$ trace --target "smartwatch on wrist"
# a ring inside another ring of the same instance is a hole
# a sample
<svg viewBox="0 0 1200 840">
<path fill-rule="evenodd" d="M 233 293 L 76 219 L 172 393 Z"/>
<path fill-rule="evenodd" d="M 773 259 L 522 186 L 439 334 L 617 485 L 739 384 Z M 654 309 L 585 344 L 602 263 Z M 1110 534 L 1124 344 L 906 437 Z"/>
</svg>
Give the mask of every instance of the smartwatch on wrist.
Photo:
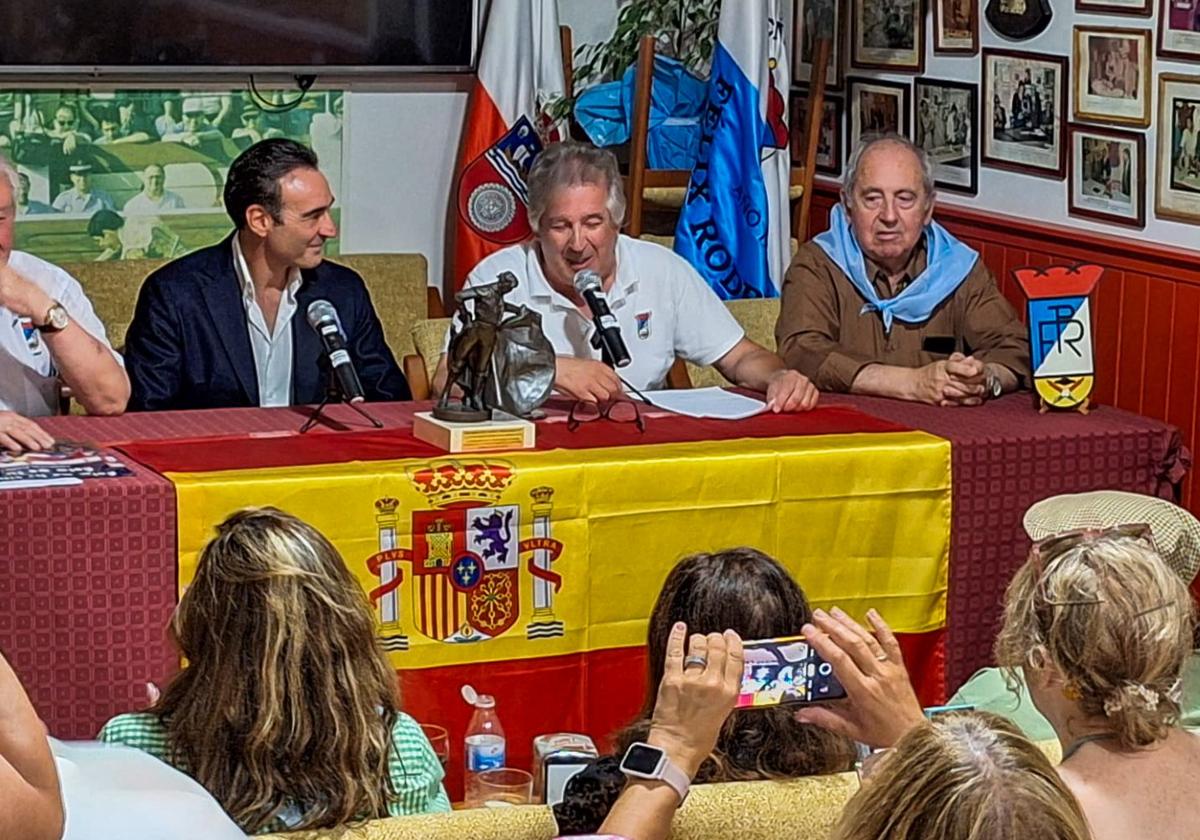
<svg viewBox="0 0 1200 840">
<path fill-rule="evenodd" d="M 59 332 L 66 328 L 70 321 L 68 313 L 61 303 L 55 300 L 47 311 L 44 323 L 37 326 L 38 331 L 45 334 L 51 334 Z"/>
<path fill-rule="evenodd" d="M 623 774 L 632 778 L 661 781 L 668 785 L 679 795 L 681 805 L 687 797 L 690 788 L 691 780 L 687 773 L 671 762 L 666 754 L 662 749 L 643 742 L 634 742 L 627 750 L 620 764 L 620 769 Z"/>
</svg>

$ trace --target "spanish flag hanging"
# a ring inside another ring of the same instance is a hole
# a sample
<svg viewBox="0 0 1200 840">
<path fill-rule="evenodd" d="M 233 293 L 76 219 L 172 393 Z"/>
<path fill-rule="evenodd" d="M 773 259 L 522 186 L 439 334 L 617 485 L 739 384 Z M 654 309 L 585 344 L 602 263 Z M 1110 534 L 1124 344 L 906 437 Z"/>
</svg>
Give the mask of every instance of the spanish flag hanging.
<svg viewBox="0 0 1200 840">
<path fill-rule="evenodd" d="M 167 474 L 177 487 L 181 589 L 193 579 L 199 552 L 226 515 L 248 504 L 273 504 L 310 522 L 330 538 L 360 583 L 377 616 L 379 636 L 400 676 L 404 708 L 420 720 L 445 725 L 456 739 L 465 728 L 470 710 L 456 697 L 464 681 L 496 696 L 509 738 L 509 762 L 526 763 L 533 735 L 556 731 L 584 732 L 601 741 L 631 718 L 643 702 L 646 624 L 661 585 L 676 561 L 690 553 L 742 545 L 755 547 L 779 559 L 801 584 L 814 606 L 839 606 L 856 616 L 875 606 L 901 635 L 919 693 L 930 703 L 940 700 L 951 509 L 950 443 L 920 431 L 772 436 L 521 452 L 494 456 L 435 456 Z M 787 421 L 764 417 L 763 427 Z"/>
</svg>

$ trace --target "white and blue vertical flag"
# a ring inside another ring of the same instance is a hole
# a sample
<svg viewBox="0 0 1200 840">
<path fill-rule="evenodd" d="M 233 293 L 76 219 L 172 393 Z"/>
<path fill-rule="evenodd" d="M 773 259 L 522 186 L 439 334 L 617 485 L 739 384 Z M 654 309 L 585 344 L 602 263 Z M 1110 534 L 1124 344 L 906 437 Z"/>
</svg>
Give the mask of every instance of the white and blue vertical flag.
<svg viewBox="0 0 1200 840">
<path fill-rule="evenodd" d="M 691 263 L 722 299 L 777 296 L 790 258 L 788 189 L 790 177 L 786 96 L 790 83 L 787 36 L 791 29 L 787 14 L 791 3 L 784 0 L 723 0 L 721 11 L 697 158 L 675 233 L 675 251 Z"/>
</svg>

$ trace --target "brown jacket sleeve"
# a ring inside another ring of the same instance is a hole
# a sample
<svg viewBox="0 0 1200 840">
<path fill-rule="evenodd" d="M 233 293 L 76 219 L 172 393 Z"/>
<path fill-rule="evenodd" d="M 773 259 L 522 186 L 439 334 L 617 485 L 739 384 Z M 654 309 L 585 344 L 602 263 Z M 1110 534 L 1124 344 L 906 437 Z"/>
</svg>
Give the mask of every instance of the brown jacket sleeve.
<svg viewBox="0 0 1200 840">
<path fill-rule="evenodd" d="M 859 371 L 874 360 L 870 356 L 850 349 L 840 343 L 840 301 L 828 263 L 815 243 L 809 242 L 801 246 L 786 274 L 781 294 L 780 312 L 775 331 L 778 352 L 787 366 L 797 370 L 813 381 L 819 390 L 829 392 L 848 392 Z"/>
<path fill-rule="evenodd" d="M 1023 386 L 1028 387 L 1030 380 L 1030 353 L 1027 330 L 1008 301 L 999 290 L 993 276 L 980 259 L 968 275 L 957 294 L 963 302 L 963 338 L 977 360 L 1003 365 L 1013 372 Z"/>
</svg>

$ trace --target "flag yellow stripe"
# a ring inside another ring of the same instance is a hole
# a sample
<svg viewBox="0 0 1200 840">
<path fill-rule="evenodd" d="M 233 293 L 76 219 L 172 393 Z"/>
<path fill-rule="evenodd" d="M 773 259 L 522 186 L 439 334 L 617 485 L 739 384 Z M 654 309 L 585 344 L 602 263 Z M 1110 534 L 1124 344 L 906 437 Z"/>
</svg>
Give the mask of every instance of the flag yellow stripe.
<svg viewBox="0 0 1200 840">
<path fill-rule="evenodd" d="M 815 605 L 838 605 L 856 615 L 876 606 L 900 632 L 917 633 L 944 628 L 950 527 L 950 443 L 920 431 L 713 441 L 635 447 L 541 451 L 169 475 L 177 487 L 181 586 L 193 579 L 198 552 L 224 516 L 244 505 L 273 504 L 310 521 L 331 539 L 367 592 L 381 584 L 366 562 L 394 539 L 383 534 L 377 500 L 394 499 L 395 546 L 411 549 L 426 537 L 413 533 L 413 512 L 433 510 L 450 497 L 478 508 L 519 505 L 512 540 L 532 538 L 534 516 L 548 516 L 550 536 L 563 546 L 550 571 L 563 578 L 548 611 L 540 610 L 537 622 L 562 622 L 562 635 L 526 634 L 534 612 L 534 576 L 527 570 L 532 550 L 521 555 L 519 619 L 509 631 L 477 645 L 438 644 L 417 629 L 422 596 L 410 561 L 396 563 L 405 580 L 394 596 L 410 650 L 392 654 L 396 667 L 425 667 L 563 654 L 642 644 L 653 599 L 674 562 L 687 553 L 740 545 L 754 546 L 779 558 L 796 576 Z M 412 478 L 434 462 L 472 465 L 487 461 L 497 469 L 463 482 L 439 496 Z M 430 587 L 424 603 L 444 616 L 429 627 L 452 624 L 446 600 Z M 471 534 L 463 544 L 480 554 L 492 543 Z M 466 623 L 472 599 L 455 595 Z"/>
</svg>

